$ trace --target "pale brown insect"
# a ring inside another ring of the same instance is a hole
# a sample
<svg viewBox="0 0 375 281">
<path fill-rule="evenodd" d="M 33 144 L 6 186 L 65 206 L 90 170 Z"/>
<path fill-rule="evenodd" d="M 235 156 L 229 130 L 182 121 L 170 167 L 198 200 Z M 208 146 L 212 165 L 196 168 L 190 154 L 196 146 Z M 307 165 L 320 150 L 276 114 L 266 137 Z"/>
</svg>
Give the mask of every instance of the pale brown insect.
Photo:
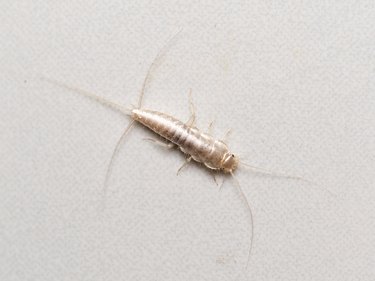
<svg viewBox="0 0 375 281">
<path fill-rule="evenodd" d="M 232 153 L 224 140 L 219 140 L 212 137 L 210 133 L 206 133 L 201 131 L 195 127 L 195 111 L 190 92 L 189 97 L 191 116 L 187 122 L 183 122 L 167 114 L 153 110 L 143 109 L 142 104 L 145 89 L 151 73 L 152 69 L 160 58 L 168 45 L 168 43 L 158 54 L 151 65 L 145 78 L 143 84 L 139 99 L 137 108 L 129 109 L 118 104 L 88 92 L 48 78 L 41 79 L 71 91 L 73 91 L 97 101 L 128 116 L 132 119 L 117 143 L 107 169 L 104 186 L 106 187 L 114 159 L 124 138 L 132 128 L 136 122 L 140 123 L 168 141 L 167 143 L 154 139 L 148 139 L 158 144 L 170 148 L 176 146 L 187 155 L 186 161 L 180 168 L 178 172 L 189 163 L 192 159 L 202 164 L 211 170 L 218 171 L 229 174 L 234 178 L 239 191 L 248 208 L 251 220 L 251 228 L 250 245 L 248 255 L 247 266 L 249 263 L 252 246 L 253 230 L 253 217 L 250 205 L 238 181 L 234 176 L 234 172 L 240 164 L 255 171 L 275 176 L 290 178 L 301 180 L 303 178 L 273 173 L 266 170 L 246 164 L 240 161 L 239 157 Z"/>
<path fill-rule="evenodd" d="M 188 155 L 187 161 L 194 160 L 205 165 L 208 168 L 214 170 L 221 170 L 226 173 L 232 173 L 237 168 L 239 160 L 235 155 L 230 152 L 227 145 L 223 141 L 214 139 L 211 135 L 202 132 L 195 127 L 193 123 L 185 123 L 175 118 L 164 113 L 150 110 L 135 109 L 130 112 L 132 118 L 150 129 L 175 145 L 183 152 Z"/>
</svg>

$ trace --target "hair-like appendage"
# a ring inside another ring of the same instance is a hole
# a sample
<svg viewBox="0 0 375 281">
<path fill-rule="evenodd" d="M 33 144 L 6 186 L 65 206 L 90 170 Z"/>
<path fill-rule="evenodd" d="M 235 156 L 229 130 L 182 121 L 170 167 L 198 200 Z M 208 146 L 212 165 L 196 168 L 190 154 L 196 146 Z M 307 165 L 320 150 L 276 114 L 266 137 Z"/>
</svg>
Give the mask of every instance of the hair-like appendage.
<svg viewBox="0 0 375 281">
<path fill-rule="evenodd" d="M 299 180 L 310 183 L 314 183 L 310 181 L 298 176 L 294 176 L 280 173 L 276 173 L 263 168 L 257 167 L 240 161 L 240 166 L 244 166 L 244 167 L 257 173 L 259 173 L 271 176 L 289 179 Z"/>
<path fill-rule="evenodd" d="M 112 172 L 113 164 L 117 154 L 125 138 L 135 124 L 135 120 L 132 120 L 126 128 L 119 140 L 118 140 L 114 150 L 113 150 L 109 164 L 108 164 L 103 185 L 103 194 L 104 192 L 103 199 L 103 209 L 105 209 L 105 205 L 107 192 L 108 183 L 110 176 Z"/>
<path fill-rule="evenodd" d="M 158 52 L 156 56 L 153 60 L 149 68 L 148 69 L 145 79 L 144 79 L 138 103 L 138 109 L 142 108 L 143 99 L 144 95 L 147 85 L 151 78 L 151 74 L 154 69 L 158 65 L 165 54 L 174 42 L 178 35 L 181 33 L 182 29 L 181 29 L 170 39 L 169 40 L 166 45 L 163 46 Z"/>
<path fill-rule="evenodd" d="M 98 102 L 103 105 L 111 108 L 125 115 L 130 116 L 132 111 L 128 109 L 121 105 L 109 100 L 99 96 L 91 93 L 85 90 L 75 87 L 66 84 L 46 77 L 41 77 L 40 79 L 54 85 L 67 90 L 74 92 L 91 99 Z"/>
<path fill-rule="evenodd" d="M 250 258 L 253 245 L 254 228 L 253 219 L 253 214 L 249 201 L 245 195 L 242 189 L 238 180 L 234 175 L 232 171 L 231 174 L 231 175 L 236 183 L 236 185 L 241 196 L 244 201 L 245 202 L 249 212 L 250 216 L 251 233 L 249 250 L 248 255 L 248 257 L 246 265 L 246 269 L 247 269 L 250 261 Z"/>
<path fill-rule="evenodd" d="M 297 176 L 287 175 L 288 174 L 277 173 L 267 170 L 263 168 L 257 167 L 240 161 L 240 167 L 244 167 L 256 173 L 267 175 L 274 177 L 289 179 L 301 181 L 305 182 L 314 186 L 314 187 L 318 187 L 329 194 L 331 196 L 337 198 L 337 194 L 336 194 L 331 191 L 327 189 L 322 188 L 316 183 L 310 180 Z"/>
</svg>

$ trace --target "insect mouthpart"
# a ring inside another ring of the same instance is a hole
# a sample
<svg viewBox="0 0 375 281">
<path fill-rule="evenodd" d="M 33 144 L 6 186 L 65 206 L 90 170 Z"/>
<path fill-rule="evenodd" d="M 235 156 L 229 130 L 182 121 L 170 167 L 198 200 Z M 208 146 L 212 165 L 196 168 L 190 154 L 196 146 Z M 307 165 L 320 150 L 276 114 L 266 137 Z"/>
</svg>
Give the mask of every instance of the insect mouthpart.
<svg viewBox="0 0 375 281">
<path fill-rule="evenodd" d="M 238 156 L 237 158 L 234 154 L 228 153 L 224 156 L 222 163 L 222 168 L 224 172 L 229 173 L 233 172 L 238 166 L 239 161 Z"/>
</svg>

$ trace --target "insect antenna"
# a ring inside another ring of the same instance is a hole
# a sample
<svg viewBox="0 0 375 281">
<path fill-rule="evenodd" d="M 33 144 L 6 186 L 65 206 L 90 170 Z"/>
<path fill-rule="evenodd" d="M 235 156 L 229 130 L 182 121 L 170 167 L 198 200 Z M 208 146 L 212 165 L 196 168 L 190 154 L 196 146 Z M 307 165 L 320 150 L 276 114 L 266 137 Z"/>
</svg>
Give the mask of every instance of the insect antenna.
<svg viewBox="0 0 375 281">
<path fill-rule="evenodd" d="M 267 175 L 274 177 L 289 179 L 301 181 L 305 182 L 314 186 L 315 187 L 317 187 L 325 192 L 326 192 L 331 196 L 337 198 L 337 194 L 336 194 L 329 190 L 323 188 L 316 183 L 310 180 L 308 180 L 302 177 L 296 176 L 280 173 L 276 173 L 263 168 L 257 167 L 240 161 L 240 166 L 241 166 L 256 173 Z"/>
<path fill-rule="evenodd" d="M 246 270 L 248 267 L 249 263 L 253 245 L 254 229 L 253 218 L 253 214 L 249 201 L 244 193 L 242 188 L 238 180 L 234 175 L 233 172 L 230 172 L 231 175 L 235 182 L 242 199 L 245 203 L 249 212 L 250 218 L 251 230 L 250 243 L 247 261 L 246 264 Z"/>
<path fill-rule="evenodd" d="M 275 177 L 290 179 L 298 180 L 306 182 L 311 184 L 315 184 L 311 181 L 310 181 L 298 176 L 296 176 L 280 173 L 276 173 L 272 171 L 259 167 L 254 166 L 240 161 L 240 168 L 241 166 L 256 173 L 258 173 Z"/>
</svg>

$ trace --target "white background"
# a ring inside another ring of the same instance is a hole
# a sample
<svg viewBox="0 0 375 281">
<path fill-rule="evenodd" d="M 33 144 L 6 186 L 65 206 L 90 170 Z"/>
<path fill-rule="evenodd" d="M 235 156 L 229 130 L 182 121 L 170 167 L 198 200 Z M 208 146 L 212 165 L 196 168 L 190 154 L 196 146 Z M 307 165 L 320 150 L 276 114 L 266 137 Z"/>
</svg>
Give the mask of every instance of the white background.
<svg viewBox="0 0 375 281">
<path fill-rule="evenodd" d="M 0 280 L 7 280 L 261 280 L 375 280 L 375 1 L 49 1 L 2 1 L 0 6 Z M 185 158 L 178 150 L 168 151 L 140 139 L 154 136 L 139 126 L 130 133 L 116 158 L 108 187 L 106 208 L 102 208 L 105 171 L 116 143 L 129 119 L 88 99 L 39 80 L 43 75 L 92 92 L 127 106 L 136 103 L 147 70 L 158 51 L 180 30 L 182 31 L 153 72 L 145 97 L 145 107 L 165 112 L 184 120 L 188 120 L 188 92 L 191 87 L 197 110 L 198 126 L 204 130 L 215 119 L 214 135 L 220 139 L 230 127 L 234 130 L 228 145 L 249 163 L 275 171 L 301 176 L 317 184 L 258 175 L 242 169 L 236 173 L 254 212 L 254 246 L 249 267 L 245 269 L 250 236 L 249 214 L 230 177 L 220 191 L 207 171 L 199 165 L 191 165 L 177 177 L 175 173 Z"/>
</svg>

